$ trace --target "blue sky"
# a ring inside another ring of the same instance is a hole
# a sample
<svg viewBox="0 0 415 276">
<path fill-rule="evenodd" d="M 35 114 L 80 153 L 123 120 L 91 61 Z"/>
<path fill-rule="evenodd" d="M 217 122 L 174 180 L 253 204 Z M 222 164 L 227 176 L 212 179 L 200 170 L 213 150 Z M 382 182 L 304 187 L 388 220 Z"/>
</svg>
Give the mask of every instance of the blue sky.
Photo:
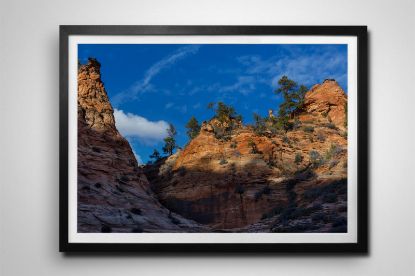
<svg viewBox="0 0 415 276">
<path fill-rule="evenodd" d="M 161 150 L 168 122 L 174 124 L 178 132 L 177 141 L 180 146 L 184 146 L 188 141 L 185 125 L 191 116 L 195 116 L 200 122 L 210 119 L 214 114 L 206 108 L 209 102 L 222 101 L 233 106 L 243 117 L 245 123 L 251 123 L 253 111 L 265 116 L 269 108 L 277 111 L 281 98 L 273 93 L 279 78 L 284 75 L 308 87 L 321 82 L 328 78 L 335 78 L 347 93 L 347 45 L 322 45 L 228 44 L 181 45 L 169 44 L 79 44 L 78 55 L 81 63 L 85 63 L 88 57 L 95 57 L 101 62 L 101 76 L 115 112 L 117 128 L 129 141 L 139 161 L 146 163 L 154 148 Z"/>
</svg>

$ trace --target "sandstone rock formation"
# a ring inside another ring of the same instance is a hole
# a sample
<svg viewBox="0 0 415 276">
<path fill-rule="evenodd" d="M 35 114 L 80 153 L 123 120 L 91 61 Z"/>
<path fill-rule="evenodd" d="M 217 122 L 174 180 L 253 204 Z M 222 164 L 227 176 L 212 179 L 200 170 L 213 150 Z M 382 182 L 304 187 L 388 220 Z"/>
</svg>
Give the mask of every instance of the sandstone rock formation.
<svg viewBox="0 0 415 276">
<path fill-rule="evenodd" d="M 346 114 L 347 102 L 347 97 L 342 89 L 335 80 L 331 79 L 326 79 L 322 84 L 318 84 L 312 87 L 310 91 L 306 94 L 305 99 L 305 109 L 306 113 L 303 115 L 322 115 L 328 119 L 331 122 L 338 128 L 345 131 L 345 122 L 347 122 Z"/>
<path fill-rule="evenodd" d="M 303 107 L 292 115 L 294 129 L 287 131 L 268 131 L 260 133 L 252 126 L 246 126 L 236 119 L 222 120 L 215 118 L 202 124 L 200 133 L 181 150 L 152 164 L 142 167 L 138 165 L 128 141 L 120 135 L 115 125 L 113 110 L 101 79 L 99 62 L 91 58 L 88 63 L 79 67 L 78 74 L 78 232 L 285 232 L 346 232 L 347 226 L 347 97 L 335 80 L 327 80 L 313 87 L 306 93 Z M 269 111 L 269 119 L 275 119 L 273 114 Z"/>
<path fill-rule="evenodd" d="M 146 177 L 138 166 L 136 159 L 127 140 L 120 135 L 116 128 L 112 108 L 100 77 L 100 63 L 94 59 L 90 59 L 88 63 L 79 67 L 78 74 L 78 232 L 180 232 L 209 231 L 207 227 L 201 226 L 193 221 L 184 218 L 177 214 L 173 213 L 160 204 L 150 187 Z"/>
<path fill-rule="evenodd" d="M 215 131 L 220 123 L 215 119 L 202 125 L 200 134 L 195 138 L 180 152 L 169 158 L 167 168 L 162 160 L 157 164 L 146 167 L 145 171 L 160 202 L 168 208 L 186 217 L 221 231 L 274 232 L 344 232 L 347 224 L 345 220 L 347 212 L 347 140 L 345 130 L 347 96 L 334 80 L 326 80 L 323 84 L 314 86 L 305 96 L 305 104 L 303 110 L 297 114 L 298 124 L 293 130 L 287 132 L 267 135 L 259 135 L 249 126 L 237 125 L 228 139 L 220 139 Z"/>
</svg>

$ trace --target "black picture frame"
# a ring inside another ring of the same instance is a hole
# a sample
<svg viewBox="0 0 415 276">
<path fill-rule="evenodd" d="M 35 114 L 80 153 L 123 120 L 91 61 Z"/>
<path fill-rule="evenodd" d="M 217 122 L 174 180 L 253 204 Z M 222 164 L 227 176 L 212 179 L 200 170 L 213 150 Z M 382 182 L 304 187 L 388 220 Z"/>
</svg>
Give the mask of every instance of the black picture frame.
<svg viewBox="0 0 415 276">
<path fill-rule="evenodd" d="M 60 26 L 60 55 L 59 59 L 60 65 L 60 97 L 59 160 L 60 180 L 59 198 L 60 202 L 59 211 L 59 227 L 60 231 L 59 252 L 187 252 L 222 253 L 226 252 L 237 253 L 263 253 L 267 252 L 278 253 L 343 253 L 364 254 L 368 252 L 368 126 L 368 51 L 367 26 L 112 26 L 108 25 L 102 26 L 73 26 Z M 358 128 L 357 147 L 358 145 L 357 199 L 357 243 L 352 243 L 251 243 L 241 244 L 229 243 L 211 244 L 201 243 L 194 244 L 177 243 L 159 244 L 143 243 L 137 244 L 115 243 L 69 243 L 68 236 L 68 87 L 68 39 L 70 35 L 200 35 L 253 35 L 326 36 L 350 36 L 357 37 L 358 59 L 357 69 L 358 104 L 357 108 Z"/>
</svg>

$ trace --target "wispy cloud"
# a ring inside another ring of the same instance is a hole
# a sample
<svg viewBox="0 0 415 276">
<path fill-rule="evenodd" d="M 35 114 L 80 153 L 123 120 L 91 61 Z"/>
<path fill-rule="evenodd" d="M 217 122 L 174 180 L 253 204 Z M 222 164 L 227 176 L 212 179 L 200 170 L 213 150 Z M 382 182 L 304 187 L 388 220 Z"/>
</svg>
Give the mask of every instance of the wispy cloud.
<svg viewBox="0 0 415 276">
<path fill-rule="evenodd" d="M 144 117 L 131 113 L 126 113 L 122 110 L 114 109 L 114 115 L 117 128 L 123 136 L 129 139 L 136 139 L 140 142 L 147 145 L 151 145 L 155 144 L 160 141 L 167 136 L 167 131 L 169 124 L 163 120 L 157 121 L 151 121 Z"/>
<path fill-rule="evenodd" d="M 174 103 L 173 102 L 169 102 L 165 104 L 165 109 L 169 109 L 174 106 Z"/>
<path fill-rule="evenodd" d="M 286 75 L 299 83 L 307 85 L 311 85 L 328 78 L 333 78 L 340 82 L 347 81 L 347 57 L 344 55 L 340 55 L 334 50 L 326 49 L 325 51 L 306 53 L 290 48 L 292 52 L 282 56 L 273 56 L 267 59 L 263 59 L 260 55 L 252 55 L 242 56 L 238 58 L 239 63 L 245 68 L 245 74 L 249 76 L 256 76 L 253 83 L 264 83 L 272 87 L 276 87 L 278 80 L 281 76 Z"/>
<path fill-rule="evenodd" d="M 233 92 L 235 91 L 243 94 L 246 95 L 255 90 L 256 86 L 255 87 L 256 80 L 254 76 L 238 76 L 236 82 L 230 85 L 224 86 L 222 86 L 219 90 L 219 92 Z"/>
<path fill-rule="evenodd" d="M 160 74 L 164 70 L 171 67 L 177 62 L 191 55 L 195 54 L 199 51 L 200 45 L 191 45 L 189 46 L 184 46 L 180 48 L 171 54 L 165 57 L 154 64 L 145 72 L 143 78 L 133 84 L 130 88 L 125 91 L 119 93 L 113 97 L 112 101 L 115 106 L 120 104 L 127 99 L 136 98 L 139 93 L 152 90 L 154 88 L 151 82 L 156 75 Z"/>
</svg>

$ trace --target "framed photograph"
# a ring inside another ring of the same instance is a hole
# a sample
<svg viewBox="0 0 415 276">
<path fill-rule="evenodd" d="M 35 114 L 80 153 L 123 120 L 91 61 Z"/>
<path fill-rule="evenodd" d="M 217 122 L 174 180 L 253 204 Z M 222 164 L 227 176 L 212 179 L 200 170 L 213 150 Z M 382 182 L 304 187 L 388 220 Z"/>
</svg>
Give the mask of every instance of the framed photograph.
<svg viewBox="0 0 415 276">
<path fill-rule="evenodd" d="M 136 251 L 141 252 L 191 252 L 366 253 L 368 249 L 368 204 L 367 153 L 368 149 L 367 32 L 366 26 L 60 26 L 60 252 Z"/>
</svg>

